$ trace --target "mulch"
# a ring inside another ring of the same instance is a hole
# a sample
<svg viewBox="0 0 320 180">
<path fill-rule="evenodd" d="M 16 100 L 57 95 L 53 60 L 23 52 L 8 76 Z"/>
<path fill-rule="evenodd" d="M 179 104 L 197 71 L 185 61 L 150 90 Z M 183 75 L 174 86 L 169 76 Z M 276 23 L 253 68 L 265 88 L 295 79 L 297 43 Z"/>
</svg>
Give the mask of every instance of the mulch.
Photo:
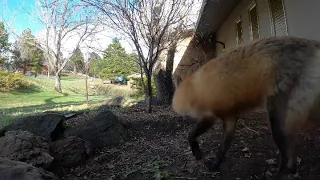
<svg viewBox="0 0 320 180">
<path fill-rule="evenodd" d="M 69 169 L 65 169 L 62 179 L 77 180 L 87 179 L 94 180 L 102 179 L 105 180 L 127 180 L 178 179 L 190 180 L 194 179 L 203 180 L 209 179 L 230 180 L 271 179 L 276 172 L 278 160 L 278 151 L 275 145 L 269 130 L 266 113 L 263 111 L 256 111 L 244 115 L 238 124 L 236 135 L 232 145 L 227 155 L 227 160 L 221 167 L 220 171 L 212 173 L 207 170 L 201 162 L 197 162 L 191 153 L 187 140 L 187 134 L 195 122 L 193 119 L 180 117 L 176 114 L 168 107 L 158 106 L 154 106 L 152 114 L 145 113 L 145 107 L 141 106 L 135 106 L 125 109 L 115 109 L 113 110 L 125 124 L 130 135 L 130 139 L 121 145 L 97 150 L 95 157 L 89 160 L 84 164 Z M 313 180 L 320 179 L 320 128 L 319 127 L 307 129 L 300 133 L 296 150 L 298 154 L 298 175 L 293 179 L 300 180 Z M 198 138 L 201 150 L 209 157 L 213 156 L 219 146 L 219 141 L 221 134 L 221 122 L 218 120 L 214 127 Z M 87 114 L 85 118 L 89 118 Z"/>
</svg>

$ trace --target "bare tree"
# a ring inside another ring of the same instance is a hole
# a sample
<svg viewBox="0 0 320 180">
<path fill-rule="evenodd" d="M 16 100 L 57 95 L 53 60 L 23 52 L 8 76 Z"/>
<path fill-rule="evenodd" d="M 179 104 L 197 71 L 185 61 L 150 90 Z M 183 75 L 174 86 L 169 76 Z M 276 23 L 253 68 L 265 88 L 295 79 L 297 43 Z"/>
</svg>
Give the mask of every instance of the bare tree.
<svg viewBox="0 0 320 180">
<path fill-rule="evenodd" d="M 102 15 L 98 17 L 101 22 L 125 36 L 132 42 L 139 57 L 138 63 L 143 70 L 147 78 L 147 84 L 143 83 L 146 95 L 147 105 L 147 110 L 149 113 L 152 111 L 151 106 L 152 89 L 151 80 L 155 64 L 159 58 L 160 53 L 167 48 L 171 46 L 170 43 L 172 39 L 179 39 L 180 33 L 184 30 L 194 26 L 194 21 L 191 21 L 189 17 L 193 6 L 194 1 L 190 0 L 81 0 L 82 2 L 86 2 L 88 6 L 95 7 L 101 11 Z"/>
<path fill-rule="evenodd" d="M 37 4 L 36 8 L 38 14 L 37 19 L 42 22 L 45 26 L 45 33 L 41 40 L 41 46 L 46 53 L 46 58 L 48 62 L 49 67 L 54 71 L 56 79 L 55 88 L 56 92 L 62 92 L 60 78 L 61 80 L 61 73 L 64 68 L 69 60 L 74 51 L 92 34 L 96 33 L 95 28 L 96 30 L 97 25 L 93 23 L 91 16 L 87 16 L 92 13 L 91 9 L 82 5 L 79 1 L 65 0 L 36 0 Z M 72 44 L 71 51 L 68 52 L 66 48 L 70 49 L 70 47 L 62 46 L 73 38 L 77 38 L 76 43 Z M 68 58 L 64 58 L 65 55 Z M 69 54 L 64 54 L 67 52 Z"/>
</svg>

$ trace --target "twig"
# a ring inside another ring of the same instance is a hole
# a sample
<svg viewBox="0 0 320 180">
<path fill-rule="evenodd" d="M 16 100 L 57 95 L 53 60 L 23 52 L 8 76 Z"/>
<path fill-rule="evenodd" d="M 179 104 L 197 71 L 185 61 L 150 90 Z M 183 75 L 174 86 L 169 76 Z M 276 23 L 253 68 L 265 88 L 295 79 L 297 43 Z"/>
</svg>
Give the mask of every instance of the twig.
<svg viewBox="0 0 320 180">
<path fill-rule="evenodd" d="M 245 125 L 245 123 L 243 121 L 241 122 L 245 129 L 246 128 L 248 130 L 253 132 L 259 135 L 260 135 L 260 132 L 254 130 Z"/>
<path fill-rule="evenodd" d="M 177 179 L 181 179 L 192 180 L 198 179 L 199 178 L 194 178 L 184 177 L 180 176 L 182 177 L 177 176 L 173 178 Z"/>
</svg>

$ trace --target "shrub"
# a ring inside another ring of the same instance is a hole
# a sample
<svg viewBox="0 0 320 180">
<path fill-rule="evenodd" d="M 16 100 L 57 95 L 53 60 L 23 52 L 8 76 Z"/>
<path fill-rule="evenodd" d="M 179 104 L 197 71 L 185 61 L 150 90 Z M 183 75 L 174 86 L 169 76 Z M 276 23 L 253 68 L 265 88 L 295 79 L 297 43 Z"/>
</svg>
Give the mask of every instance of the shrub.
<svg viewBox="0 0 320 180">
<path fill-rule="evenodd" d="M 141 80 L 141 78 L 131 78 L 131 83 L 133 87 L 136 91 L 134 95 L 137 96 L 143 96 L 145 95 L 143 87 Z M 156 88 L 154 80 L 154 79 L 153 77 L 151 82 L 152 88 L 152 95 L 155 96 L 156 96 L 157 92 L 156 93 Z M 147 85 L 147 79 L 146 77 L 142 78 L 144 79 L 145 85 Z"/>
<path fill-rule="evenodd" d="M 19 89 L 27 88 L 31 86 L 31 84 L 24 75 L 23 75 L 19 73 L 11 73 L 6 71 L 0 70 L 0 92 L 8 92 Z"/>
<path fill-rule="evenodd" d="M 129 96 L 133 94 L 133 91 L 127 86 L 109 85 L 96 85 L 96 88 L 94 90 L 93 95 L 98 95 L 109 96 L 113 97 L 124 96 L 124 97 Z"/>
</svg>

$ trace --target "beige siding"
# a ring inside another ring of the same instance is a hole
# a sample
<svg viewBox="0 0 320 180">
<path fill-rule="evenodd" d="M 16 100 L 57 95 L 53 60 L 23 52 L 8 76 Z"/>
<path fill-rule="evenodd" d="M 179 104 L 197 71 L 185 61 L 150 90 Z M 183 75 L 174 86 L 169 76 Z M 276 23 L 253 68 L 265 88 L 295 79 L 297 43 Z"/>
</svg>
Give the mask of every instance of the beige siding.
<svg viewBox="0 0 320 180">
<path fill-rule="evenodd" d="M 320 0 L 283 0 L 286 22 L 288 36 L 289 35 L 308 38 L 320 40 L 320 26 L 318 18 L 320 14 L 319 8 L 320 6 Z M 217 34 L 217 40 L 224 42 L 227 50 L 231 48 L 237 47 L 236 34 L 235 27 L 235 23 L 241 15 L 243 30 L 243 44 L 249 43 L 250 39 L 248 9 L 253 1 L 251 0 L 242 0 L 236 7 L 229 16 L 223 24 L 219 30 Z M 269 4 L 268 0 L 256 0 L 258 12 L 260 37 L 268 37 L 274 35 L 273 30 L 271 26 L 271 20 L 270 15 Z M 217 45 L 217 55 L 222 54 L 222 46 Z"/>
<path fill-rule="evenodd" d="M 173 73 L 174 73 L 184 54 L 189 44 L 193 37 L 194 36 L 187 38 L 177 44 L 176 51 L 174 59 L 173 69 Z"/>
<path fill-rule="evenodd" d="M 320 25 L 319 21 L 320 9 L 320 0 L 284 0 L 284 5 L 287 18 L 288 34 L 290 35 L 313 39 L 320 40 Z"/>
<path fill-rule="evenodd" d="M 231 48 L 237 47 L 236 34 L 235 27 L 235 23 L 241 15 L 242 22 L 243 34 L 243 44 L 247 44 L 250 40 L 249 17 L 249 9 L 254 1 L 252 0 L 242 0 L 235 8 L 224 23 L 223 24 L 219 30 L 217 34 L 217 40 L 224 42 L 226 44 L 226 48 L 227 50 Z M 259 30 L 259 34 L 260 38 L 262 37 L 266 37 L 271 35 L 271 23 L 268 5 L 268 0 L 256 0 L 258 14 Z M 217 55 L 221 54 L 222 52 L 222 46 L 218 45 L 217 46 Z"/>
</svg>

